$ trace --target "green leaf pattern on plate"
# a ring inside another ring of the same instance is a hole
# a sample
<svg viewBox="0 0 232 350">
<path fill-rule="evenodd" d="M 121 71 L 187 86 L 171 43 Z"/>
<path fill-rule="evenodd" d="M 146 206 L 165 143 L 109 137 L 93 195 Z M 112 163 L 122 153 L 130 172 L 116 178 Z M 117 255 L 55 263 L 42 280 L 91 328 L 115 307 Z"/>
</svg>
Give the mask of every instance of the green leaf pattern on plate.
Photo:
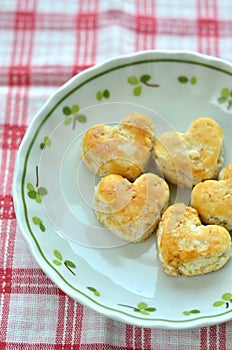
<svg viewBox="0 0 232 350">
<path fill-rule="evenodd" d="M 43 232 L 47 231 L 46 230 L 46 229 L 43 222 L 39 217 L 35 216 L 33 216 L 32 219 L 33 223 L 38 226 L 39 226 L 40 230 Z"/>
<path fill-rule="evenodd" d="M 194 314 L 199 314 L 200 312 L 200 310 L 196 309 L 191 309 L 193 310 L 185 311 L 182 313 L 186 316 L 188 316 L 192 314 L 196 315 Z"/>
<path fill-rule="evenodd" d="M 231 302 L 232 304 L 232 293 L 224 293 L 221 298 L 221 300 L 219 300 L 213 303 L 213 306 L 216 307 L 220 307 L 224 305 L 225 305 L 226 309 L 228 309 L 230 305 Z"/>
<path fill-rule="evenodd" d="M 104 98 L 107 99 L 111 98 L 110 97 L 110 91 L 107 89 L 106 89 L 102 91 L 101 90 L 97 91 L 96 96 L 97 100 L 100 101 Z"/>
<path fill-rule="evenodd" d="M 42 150 L 46 148 L 44 147 L 51 147 L 52 143 L 51 145 L 51 140 L 49 136 L 45 136 L 42 143 L 40 145 L 40 149 Z"/>
<path fill-rule="evenodd" d="M 230 89 L 226 87 L 224 88 L 222 88 L 220 92 L 220 95 L 217 100 L 219 104 L 225 104 L 227 109 L 228 109 L 228 110 L 232 108 L 232 89 Z"/>
<path fill-rule="evenodd" d="M 143 302 L 139 302 L 141 303 L 138 303 L 136 307 L 129 305 L 122 304 L 118 304 L 119 306 L 126 307 L 131 309 L 135 312 L 137 312 L 143 315 L 150 315 L 151 312 L 155 312 L 157 309 L 154 307 L 149 307 L 147 303 Z"/>
<path fill-rule="evenodd" d="M 89 286 L 88 285 L 87 289 L 92 292 L 95 296 L 100 297 L 100 293 L 96 288 Z"/>
<path fill-rule="evenodd" d="M 196 85 L 197 83 L 197 78 L 194 76 L 190 77 L 190 78 L 186 76 L 182 76 L 184 75 L 180 76 L 179 75 L 178 80 L 181 84 L 185 84 L 190 83 L 192 85 Z"/>
<path fill-rule="evenodd" d="M 54 250 L 53 253 L 54 256 L 53 263 L 54 264 L 57 266 L 59 266 L 64 265 L 68 270 L 69 271 L 74 275 L 76 275 L 73 269 L 76 269 L 76 264 L 75 264 L 70 260 L 63 260 L 63 257 L 60 251 L 56 250 Z"/>
<path fill-rule="evenodd" d="M 42 203 L 42 197 L 46 195 L 48 192 L 46 188 L 44 187 L 39 187 L 36 189 L 31 182 L 27 183 L 28 197 L 34 200 L 38 203 Z"/>
<path fill-rule="evenodd" d="M 47 195 L 48 192 L 46 188 L 41 186 L 39 186 L 39 169 L 37 165 L 35 170 L 36 176 L 36 183 L 35 187 L 31 182 L 28 182 L 26 186 L 28 191 L 27 193 L 29 198 L 35 200 L 38 204 L 42 203 L 42 197 L 46 195 Z"/>
<path fill-rule="evenodd" d="M 64 107 L 62 111 L 65 116 L 64 123 L 65 126 L 72 124 L 72 128 L 75 129 L 77 121 L 81 123 L 85 123 L 87 120 L 86 116 L 84 114 L 80 114 L 79 112 L 80 110 L 80 106 L 77 104 L 76 104 L 71 107 L 67 106 Z"/>
<path fill-rule="evenodd" d="M 151 77 L 149 74 L 144 74 L 139 77 L 135 76 L 129 76 L 127 80 L 127 81 L 129 84 L 134 86 L 133 89 L 133 95 L 136 96 L 140 96 L 142 93 L 142 85 L 145 85 L 149 87 L 160 87 L 160 85 L 155 83 L 150 83 Z"/>
</svg>

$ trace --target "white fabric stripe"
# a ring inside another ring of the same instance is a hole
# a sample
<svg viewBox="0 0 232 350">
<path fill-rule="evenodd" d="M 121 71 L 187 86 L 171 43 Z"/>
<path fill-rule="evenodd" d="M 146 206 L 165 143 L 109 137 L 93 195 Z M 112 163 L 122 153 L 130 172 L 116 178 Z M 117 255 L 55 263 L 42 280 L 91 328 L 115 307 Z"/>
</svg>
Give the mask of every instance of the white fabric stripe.
<svg viewBox="0 0 232 350">
<path fill-rule="evenodd" d="M 69 297 L 67 296 L 65 296 L 64 309 L 64 326 L 62 336 L 62 345 L 65 345 L 66 341 L 66 335 L 67 335 L 66 331 L 68 327 L 67 323 L 68 321 L 68 311 L 69 301 Z"/>
<path fill-rule="evenodd" d="M 73 317 L 72 332 L 72 344 L 74 350 L 75 348 L 75 331 L 76 327 L 77 311 L 77 304 L 78 303 L 74 302 L 74 312 Z"/>
<path fill-rule="evenodd" d="M 8 182 L 9 178 L 9 172 L 11 161 L 11 151 L 12 150 L 9 149 L 5 150 L 5 152 L 6 156 L 5 157 L 6 160 L 5 165 L 5 173 L 3 179 L 3 186 L 2 184 L 3 192 L 3 196 L 7 195 L 9 192 Z M 2 166 L 1 169 L 2 171 Z"/>
</svg>

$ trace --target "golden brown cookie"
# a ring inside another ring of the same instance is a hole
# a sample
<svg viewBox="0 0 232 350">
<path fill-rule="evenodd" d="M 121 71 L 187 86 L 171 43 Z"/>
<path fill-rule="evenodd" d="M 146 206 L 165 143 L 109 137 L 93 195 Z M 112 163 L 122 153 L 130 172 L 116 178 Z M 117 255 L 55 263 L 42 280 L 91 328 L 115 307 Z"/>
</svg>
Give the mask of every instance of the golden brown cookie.
<svg viewBox="0 0 232 350">
<path fill-rule="evenodd" d="M 85 134 L 82 140 L 82 156 L 85 163 L 91 172 L 100 176 L 103 177 L 110 174 L 118 174 L 132 181 L 134 180 L 144 172 L 149 163 L 151 155 L 151 150 L 153 146 L 155 138 L 155 126 L 151 120 L 144 114 L 135 112 L 126 116 L 118 125 L 110 126 L 102 124 L 92 126 Z"/>
<path fill-rule="evenodd" d="M 142 241 L 149 237 L 156 228 L 162 213 L 167 207 L 169 199 L 169 189 L 167 184 L 163 179 L 156 175 L 151 173 L 146 173 L 139 177 L 132 183 L 120 175 L 112 174 L 105 177 L 100 181 L 96 189 L 95 200 L 95 210 L 97 218 L 101 223 L 118 237 L 123 240 L 133 242 L 137 242 Z"/>
<path fill-rule="evenodd" d="M 196 185 L 193 189 L 191 196 L 191 200 L 190 205 L 198 211 L 202 221 L 207 224 L 217 224 L 222 226 L 228 229 L 228 230 L 232 230 L 232 163 L 225 167 L 219 174 L 219 180 L 211 180 L 205 181 Z"/>
<path fill-rule="evenodd" d="M 166 273 L 173 276 L 191 276 L 203 274 L 217 270 L 224 266 L 231 256 L 232 249 L 231 244 L 231 238 L 229 232 L 223 227 L 216 225 L 203 226 L 200 220 L 197 212 L 194 208 L 187 206 L 182 203 L 177 203 L 168 207 L 162 217 L 157 230 L 157 239 L 158 255 Z"/>
<path fill-rule="evenodd" d="M 158 137 L 154 145 L 153 154 L 158 167 L 163 174 L 166 180 L 171 183 L 185 188 L 189 188 L 203 180 L 217 178 L 223 162 L 224 138 L 224 134 L 222 128 L 213 120 L 209 118 L 203 117 L 193 121 L 185 134 L 177 131 L 169 131 L 165 132 Z"/>
<path fill-rule="evenodd" d="M 230 164 L 223 168 L 219 173 L 218 180 L 228 180 L 232 178 L 232 163 L 230 163 Z"/>
</svg>

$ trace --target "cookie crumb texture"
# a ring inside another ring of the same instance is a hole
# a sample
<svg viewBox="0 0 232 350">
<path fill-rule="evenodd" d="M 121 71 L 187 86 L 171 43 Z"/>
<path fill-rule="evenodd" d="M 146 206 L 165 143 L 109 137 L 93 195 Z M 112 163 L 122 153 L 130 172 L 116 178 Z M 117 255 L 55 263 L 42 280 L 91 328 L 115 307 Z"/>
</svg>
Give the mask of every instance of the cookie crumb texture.
<svg viewBox="0 0 232 350">
<path fill-rule="evenodd" d="M 191 206 L 195 208 L 198 212 L 200 216 L 203 223 L 208 224 L 215 224 L 220 225 L 224 227 L 231 232 L 232 228 L 232 163 L 220 171 L 219 175 L 218 180 L 211 180 L 205 181 L 196 185 L 193 189 L 190 202 Z"/>
<path fill-rule="evenodd" d="M 167 184 L 163 179 L 156 175 L 151 173 L 146 173 L 139 177 L 132 183 L 120 175 L 112 174 L 105 177 L 100 181 L 96 189 L 95 198 L 95 210 L 97 218 L 100 222 L 114 234 L 122 240 L 132 242 L 139 242 L 148 238 L 156 228 L 160 220 L 162 214 L 167 207 L 169 202 L 169 188 Z"/>
<path fill-rule="evenodd" d="M 157 166 L 163 174 L 165 179 L 169 182 L 183 188 L 190 188 L 200 182 L 207 179 L 216 179 L 224 161 L 223 157 L 224 149 L 224 133 L 219 124 L 210 118 L 202 117 L 193 121 L 186 132 L 184 133 L 172 130 L 162 133 L 156 140 L 152 152 Z"/>
<path fill-rule="evenodd" d="M 157 230 L 157 239 L 158 255 L 166 273 L 172 276 L 190 276 L 199 275 L 215 271 L 221 268 L 227 263 L 230 258 L 232 253 L 231 238 L 229 232 L 223 227 L 216 225 L 210 225 L 204 226 L 201 222 L 197 211 L 193 207 L 186 206 L 182 203 L 177 203 L 168 207 L 162 217 Z"/>
<path fill-rule="evenodd" d="M 82 157 L 86 165 L 91 172 L 101 177 L 104 177 L 111 174 L 118 174 L 129 179 L 130 181 L 134 181 L 138 177 L 147 170 L 151 159 L 151 150 L 153 147 L 155 139 L 155 126 L 151 120 L 145 115 L 141 113 L 135 112 L 123 118 L 119 124 L 112 126 L 103 124 L 95 125 L 88 129 L 82 140 Z"/>
</svg>

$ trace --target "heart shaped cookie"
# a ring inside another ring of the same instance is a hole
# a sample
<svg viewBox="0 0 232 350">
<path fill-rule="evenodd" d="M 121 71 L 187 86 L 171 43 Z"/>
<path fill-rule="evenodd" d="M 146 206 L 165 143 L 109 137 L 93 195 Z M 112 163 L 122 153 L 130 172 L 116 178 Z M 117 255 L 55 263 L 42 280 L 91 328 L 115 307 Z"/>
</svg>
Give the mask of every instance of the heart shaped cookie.
<svg viewBox="0 0 232 350">
<path fill-rule="evenodd" d="M 169 188 L 167 184 L 163 179 L 156 175 L 151 173 L 146 173 L 139 177 L 132 183 L 120 175 L 112 174 L 105 177 L 100 181 L 96 189 L 95 198 L 95 212 L 98 220 L 118 237 L 123 240 L 133 242 L 143 241 L 150 236 L 157 226 L 163 212 L 167 207 L 169 200 Z"/>
<path fill-rule="evenodd" d="M 103 177 L 110 174 L 118 174 L 132 181 L 134 180 L 144 172 L 149 162 L 151 155 L 151 150 L 153 146 L 155 138 L 155 126 L 151 120 L 144 114 L 135 112 L 124 117 L 120 124 L 112 126 L 101 124 L 92 126 L 85 134 L 82 140 L 82 156 L 85 163 L 91 172 L 100 176 Z"/>
<path fill-rule="evenodd" d="M 231 238 L 229 232 L 223 227 L 216 225 L 210 225 L 206 226 L 202 225 L 197 212 L 194 208 L 186 206 L 182 203 L 177 203 L 170 206 L 163 215 L 157 230 L 157 237 L 158 255 L 166 273 L 173 276 L 191 276 L 203 274 L 217 270 L 225 265 L 231 256 L 232 249 L 231 244 Z"/>
<path fill-rule="evenodd" d="M 190 204 L 198 211 L 202 221 L 207 224 L 218 224 L 228 229 L 228 230 L 232 230 L 232 163 L 224 168 L 219 174 L 219 180 L 208 180 L 198 184 L 194 187 L 191 196 L 191 200 Z"/>
<path fill-rule="evenodd" d="M 154 145 L 153 154 L 157 165 L 167 181 L 180 187 L 189 188 L 203 180 L 217 178 L 223 162 L 224 138 L 224 134 L 222 128 L 215 121 L 210 118 L 202 117 L 193 121 L 189 127 L 186 133 L 183 133 L 175 131 L 169 131 L 165 132 L 158 137 Z"/>
</svg>

